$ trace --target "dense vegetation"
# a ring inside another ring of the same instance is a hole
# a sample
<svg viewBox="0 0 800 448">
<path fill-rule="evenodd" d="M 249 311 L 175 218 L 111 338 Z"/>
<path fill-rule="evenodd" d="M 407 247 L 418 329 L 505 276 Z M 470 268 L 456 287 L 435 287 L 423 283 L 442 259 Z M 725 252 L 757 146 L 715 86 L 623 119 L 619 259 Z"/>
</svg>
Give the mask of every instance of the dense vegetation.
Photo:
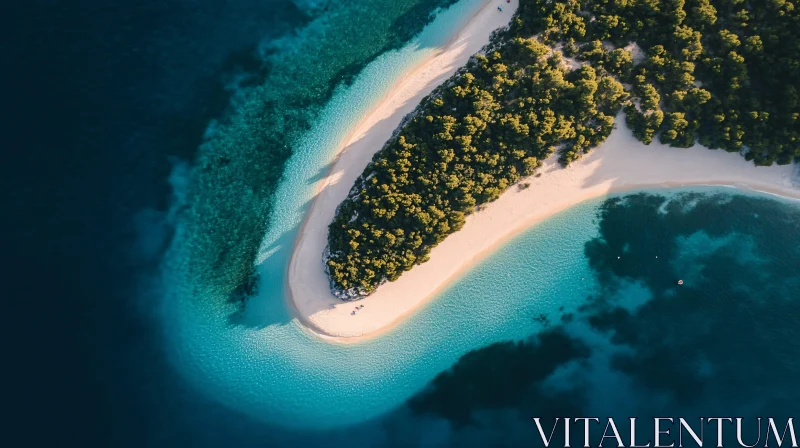
<svg viewBox="0 0 800 448">
<path fill-rule="evenodd" d="M 632 85 L 632 92 L 642 101 L 639 109 L 633 103 L 626 108 L 627 118 L 637 137 L 648 143 L 659 133 L 661 142 L 680 147 L 692 146 L 696 141 L 710 148 L 720 148 L 735 152 L 745 150 L 745 157 L 758 165 L 785 164 L 800 156 L 800 106 L 797 85 L 800 80 L 800 13 L 797 0 L 638 0 L 624 1 L 592 0 L 582 9 L 578 1 L 552 2 L 545 0 L 523 1 L 515 29 L 519 33 L 539 33 L 545 42 L 588 42 L 584 47 L 593 47 L 591 63 L 616 69 L 620 57 L 604 51 L 598 41 L 606 41 L 619 46 L 636 41 L 647 53 L 646 59 L 630 71 L 625 67 L 619 74 Z"/>
<path fill-rule="evenodd" d="M 622 106 L 635 136 L 647 144 L 657 137 L 661 142 L 684 148 L 698 142 L 709 147 L 741 152 L 756 164 L 787 163 L 800 157 L 800 127 L 797 83 L 800 79 L 800 20 L 791 0 L 679 0 L 579 1 L 523 0 L 510 29 L 495 35 L 483 55 L 479 55 L 422 103 L 413 116 L 373 159 L 340 207 L 330 229 L 327 267 L 334 291 L 347 298 L 369 294 L 382 282 L 396 280 L 404 271 L 427 260 L 430 250 L 464 223 L 465 217 L 479 206 L 493 200 L 522 177 L 532 174 L 545 158 L 558 150 L 562 164 L 568 164 L 602 142 L 613 129 L 615 115 Z M 624 46 L 635 41 L 647 54 L 638 64 Z M 585 63 L 572 71 L 553 47 Z"/>
<path fill-rule="evenodd" d="M 588 66 L 568 73 L 558 54 L 551 54 L 547 46 L 532 39 L 515 38 L 505 42 L 486 56 L 478 56 L 470 63 L 465 72 L 437 93 L 424 110 L 412 119 L 394 140 L 377 155 L 354 189 L 355 194 L 341 205 L 331 229 L 329 271 L 339 286 L 347 289 L 356 287 L 368 292 L 383 278 L 394 280 L 416 263 L 424 262 L 430 249 L 463 225 L 466 216 L 478 205 L 495 199 L 522 176 L 530 175 L 559 143 L 564 145 L 567 159 L 600 142 L 611 132 L 614 115 L 627 95 L 620 83 Z"/>
<path fill-rule="evenodd" d="M 231 57 L 240 67 L 232 69 L 231 85 L 239 86 L 227 111 L 208 129 L 185 188 L 185 207 L 176 208 L 185 220 L 181 223 L 180 240 L 174 247 L 186 253 L 178 257 L 186 262 L 173 271 L 187 277 L 173 283 L 192 286 L 194 296 L 234 300 L 248 295 L 255 283 L 255 260 L 272 216 L 275 192 L 282 177 L 286 162 L 299 141 L 317 119 L 321 110 L 330 100 L 338 86 L 349 83 L 364 66 L 384 52 L 402 46 L 422 29 L 436 8 L 449 6 L 454 0 L 362 0 L 358 2 L 337 0 L 325 2 L 324 11 L 311 8 L 299 11 L 292 2 L 286 2 L 287 14 L 304 17 L 303 22 L 324 14 L 311 25 L 305 26 L 279 40 L 263 45 L 250 57 Z"/>
</svg>

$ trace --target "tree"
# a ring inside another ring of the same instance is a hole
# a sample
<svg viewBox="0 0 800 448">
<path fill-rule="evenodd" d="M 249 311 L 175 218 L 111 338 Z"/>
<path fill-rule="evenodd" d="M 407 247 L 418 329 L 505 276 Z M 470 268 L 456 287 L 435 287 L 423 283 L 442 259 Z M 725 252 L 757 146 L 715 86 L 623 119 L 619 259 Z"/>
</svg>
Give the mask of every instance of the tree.
<svg viewBox="0 0 800 448">
<path fill-rule="evenodd" d="M 717 9 L 707 0 L 700 0 L 697 6 L 693 7 L 690 17 L 696 28 L 702 31 L 707 27 L 714 25 L 717 20 Z"/>
<path fill-rule="evenodd" d="M 636 138 L 649 145 L 657 134 L 662 142 L 677 147 L 690 147 L 697 141 L 706 146 L 744 154 L 745 158 L 759 165 L 800 160 L 800 97 L 796 85 L 800 75 L 800 20 L 798 0 L 644 0 L 628 1 L 590 0 L 521 0 L 517 15 L 509 29 L 495 34 L 484 54 L 474 56 L 466 66 L 423 101 L 408 121 L 372 160 L 339 208 L 330 228 L 326 265 L 335 291 L 347 290 L 357 296 L 369 293 L 383 281 L 394 281 L 405 271 L 427 260 L 431 249 L 463 226 L 467 215 L 499 195 L 524 176 L 534 175 L 542 161 L 559 148 L 561 164 L 572 163 L 601 143 L 612 131 L 617 110 L 624 106 L 627 123 Z M 565 55 L 577 55 L 586 64 L 573 71 L 566 70 L 559 53 L 548 46 L 563 42 Z M 635 40 L 648 56 L 636 65 L 630 52 L 618 47 Z"/>
<path fill-rule="evenodd" d="M 623 79 L 629 78 L 632 72 L 633 64 L 632 53 L 622 48 L 617 48 L 608 53 L 607 63 L 605 65 L 607 70 L 611 73 Z"/>
</svg>

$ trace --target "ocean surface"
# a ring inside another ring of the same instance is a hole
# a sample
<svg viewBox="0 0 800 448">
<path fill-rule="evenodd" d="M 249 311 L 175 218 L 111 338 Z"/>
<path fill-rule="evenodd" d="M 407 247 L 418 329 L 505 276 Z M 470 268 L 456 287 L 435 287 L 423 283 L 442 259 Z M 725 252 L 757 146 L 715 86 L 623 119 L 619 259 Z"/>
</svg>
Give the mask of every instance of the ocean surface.
<svg viewBox="0 0 800 448">
<path fill-rule="evenodd" d="M 4 436 L 11 444 L 85 446 L 540 446 L 532 416 L 789 416 L 798 403 L 800 280 L 800 204 L 721 188 L 645 191 L 584 202 L 530 229 L 481 262 L 392 332 L 360 345 L 325 343 L 304 330 L 286 309 L 283 280 L 290 248 L 319 174 L 325 170 L 338 141 L 403 72 L 430 53 L 480 5 L 480 1 L 237 1 L 221 3 L 153 2 L 26 2 L 9 7 L 10 44 L 2 49 L 9 71 L 3 172 L 5 277 L 4 350 L 8 362 L 4 391 L 11 418 Z"/>
</svg>

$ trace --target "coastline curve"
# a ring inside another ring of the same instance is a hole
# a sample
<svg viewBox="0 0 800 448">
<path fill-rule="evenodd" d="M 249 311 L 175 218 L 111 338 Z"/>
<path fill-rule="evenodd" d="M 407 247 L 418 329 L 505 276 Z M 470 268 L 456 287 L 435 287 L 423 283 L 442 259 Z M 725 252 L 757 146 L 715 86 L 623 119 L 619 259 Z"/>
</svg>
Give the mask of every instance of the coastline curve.
<svg viewBox="0 0 800 448">
<path fill-rule="evenodd" d="M 800 187 L 794 165 L 755 166 L 736 153 L 708 149 L 699 145 L 684 149 L 671 147 L 655 142 L 647 146 L 638 141 L 624 124 L 618 125 L 606 141 L 583 158 L 564 169 L 558 164 L 557 155 L 548 159 L 537 175 L 523 180 L 531 188 L 519 189 L 512 187 L 497 200 L 467 218 L 465 226 L 433 249 L 429 261 L 405 273 L 397 281 L 383 284 L 371 295 L 358 301 L 365 306 L 357 315 L 351 315 L 352 303 L 341 301 L 331 293 L 322 260 L 322 253 L 327 242 L 328 227 L 336 208 L 346 196 L 351 185 L 401 121 L 413 89 L 420 99 L 435 78 L 430 76 L 442 63 L 448 53 L 487 11 L 485 7 L 446 50 L 424 62 L 398 83 L 389 95 L 362 120 L 341 146 L 326 178 L 321 181 L 312 205 L 295 242 L 286 277 L 287 304 L 298 319 L 311 333 L 330 341 L 348 343 L 358 342 L 383 334 L 426 303 L 476 262 L 486 257 L 501 244 L 545 218 L 591 198 L 633 190 L 662 187 L 705 186 L 724 186 L 800 200 Z M 620 114 L 617 123 L 625 122 Z"/>
<path fill-rule="evenodd" d="M 487 2 L 468 19 L 464 26 L 433 54 L 418 63 L 402 76 L 382 99 L 346 134 L 334 155 L 327 173 L 317 184 L 311 204 L 295 239 L 285 278 L 287 305 L 293 313 L 313 334 L 335 342 L 345 336 L 348 342 L 353 342 L 358 334 L 340 334 L 329 330 L 325 325 L 309 316 L 325 309 L 336 311 L 338 315 L 353 317 L 343 311 L 347 304 L 334 296 L 326 285 L 326 295 L 319 294 L 321 281 L 328 285 L 321 256 L 327 241 L 327 229 L 335 211 L 375 152 L 381 149 L 407 116 L 412 113 L 423 98 L 444 82 L 487 44 L 492 33 L 508 25 L 518 6 L 518 0 L 512 0 L 503 11 L 495 11 L 493 3 Z M 310 277 L 315 292 L 308 296 L 302 287 L 308 285 Z M 322 241 L 322 249 L 316 250 Z"/>
</svg>

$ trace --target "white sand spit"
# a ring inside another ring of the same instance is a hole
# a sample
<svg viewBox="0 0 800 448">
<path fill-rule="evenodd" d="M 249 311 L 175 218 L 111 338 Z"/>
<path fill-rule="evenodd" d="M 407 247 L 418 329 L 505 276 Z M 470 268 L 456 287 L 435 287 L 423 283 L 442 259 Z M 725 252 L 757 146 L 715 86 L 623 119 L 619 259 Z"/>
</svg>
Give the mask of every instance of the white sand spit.
<svg viewBox="0 0 800 448">
<path fill-rule="evenodd" d="M 342 302 L 331 294 L 322 261 L 322 253 L 327 244 L 328 228 L 337 207 L 346 197 L 350 188 L 369 162 L 374 153 L 383 147 L 405 115 L 412 111 L 422 98 L 444 81 L 487 43 L 492 31 L 507 24 L 518 4 L 515 0 L 510 3 L 492 1 L 479 11 L 452 41 L 409 73 L 355 128 L 342 144 L 328 176 L 319 181 L 316 196 L 295 244 L 287 275 L 289 302 L 301 322 L 317 335 L 341 342 L 354 342 L 380 334 L 422 305 L 466 268 L 489 254 L 494 247 L 546 217 L 584 200 L 618 191 L 661 186 L 706 185 L 726 185 L 763 191 L 800 199 L 800 182 L 793 166 L 756 167 L 737 154 L 711 150 L 698 146 L 688 149 L 675 149 L 656 143 L 646 146 L 637 141 L 626 127 L 622 114 L 617 119 L 617 128 L 603 145 L 566 169 L 561 168 L 553 158 L 545 162 L 541 176 L 525 179 L 531 186 L 523 191 L 513 187 L 483 210 L 470 216 L 462 229 L 449 237 L 433 250 L 429 261 L 403 274 L 399 280 L 381 285 L 373 295 L 356 302 Z M 355 307 L 364 304 L 357 315 L 351 314 Z M 503 6 L 503 12 L 496 11 L 498 5 Z"/>
</svg>

